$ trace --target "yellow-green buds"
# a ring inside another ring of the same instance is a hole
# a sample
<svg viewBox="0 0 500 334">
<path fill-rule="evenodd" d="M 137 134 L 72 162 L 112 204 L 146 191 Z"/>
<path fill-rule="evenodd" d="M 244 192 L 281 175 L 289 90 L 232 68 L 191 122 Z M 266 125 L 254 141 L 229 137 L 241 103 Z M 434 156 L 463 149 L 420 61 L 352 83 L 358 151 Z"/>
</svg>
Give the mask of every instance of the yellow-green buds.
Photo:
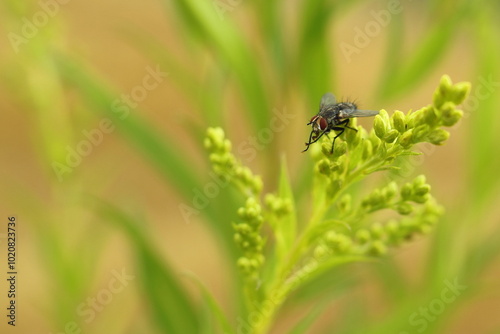
<svg viewBox="0 0 500 334">
<path fill-rule="evenodd" d="M 394 112 L 391 118 L 393 126 L 393 128 L 397 130 L 398 132 L 402 133 L 406 131 L 405 117 L 404 113 L 398 110 Z"/>
</svg>

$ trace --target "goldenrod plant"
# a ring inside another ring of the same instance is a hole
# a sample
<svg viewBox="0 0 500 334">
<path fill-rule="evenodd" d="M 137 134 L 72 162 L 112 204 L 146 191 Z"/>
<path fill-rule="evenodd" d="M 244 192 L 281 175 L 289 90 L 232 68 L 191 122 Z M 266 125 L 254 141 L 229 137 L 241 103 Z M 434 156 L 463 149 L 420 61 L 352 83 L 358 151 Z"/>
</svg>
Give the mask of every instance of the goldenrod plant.
<svg viewBox="0 0 500 334">
<path fill-rule="evenodd" d="M 231 144 L 221 128 L 208 128 L 205 142 L 214 172 L 236 186 L 245 200 L 237 211 L 239 220 L 232 223 L 235 243 L 239 246 L 241 252 L 236 264 L 244 278 L 247 313 L 243 316 L 246 333 L 264 334 L 269 333 L 277 313 L 292 292 L 320 274 L 346 263 L 368 261 L 387 255 L 390 250 L 421 235 L 429 233 L 438 222 L 443 210 L 430 193 L 431 188 L 423 174 L 400 186 L 394 181 L 368 191 L 360 198 L 351 195 L 349 189 L 356 183 L 361 183 L 373 173 L 397 169 L 396 161 L 418 153 L 413 145 L 424 142 L 442 146 L 450 135 L 443 127 L 450 127 L 457 123 L 464 113 L 456 107 L 464 101 L 470 91 L 470 84 L 465 82 L 453 85 L 449 77 L 445 74 L 436 90 L 431 104 L 413 112 L 396 111 L 390 116 L 384 109 L 375 117 L 373 129 L 369 131 L 360 126 L 356 126 L 356 131 L 346 131 L 335 150 L 331 154 L 331 139 L 326 136 L 321 143 L 312 148 L 311 158 L 315 161 L 313 182 L 310 186 L 311 192 L 311 213 L 298 213 L 286 172 L 286 161 L 282 167 L 278 191 L 263 196 L 261 179 L 240 163 L 231 151 Z M 388 211 L 394 214 L 378 218 L 375 214 L 381 211 Z M 263 232 L 262 225 L 267 225 L 270 231 L 269 235 Z M 308 223 L 300 227 L 297 216 Z"/>
<path fill-rule="evenodd" d="M 5 0 L 0 3 L 0 22 L 4 38 L 0 54 L 2 130 L 2 205 L 4 217 L 15 215 L 20 226 L 18 323 L 15 328 L 1 321 L 0 333 L 164 333 L 383 334 L 499 332 L 496 318 L 474 321 L 498 301 L 497 265 L 500 253 L 498 152 L 500 96 L 499 2 L 491 0 L 435 1 L 303 1 L 163 0 L 150 2 L 87 2 L 48 0 Z M 363 109 L 380 110 L 378 117 L 359 119 L 336 140 L 334 153 L 330 155 L 333 132 L 301 154 L 311 129 L 305 125 L 315 113 L 322 93 L 333 91 L 339 98 L 356 99 Z M 444 75 L 430 105 L 407 112 L 428 102 L 442 72 L 456 80 L 472 82 L 468 99 L 468 83 L 454 83 Z M 6 242 L 4 225 L 0 231 L 0 249 Z M 115 272 L 122 273 L 122 284 L 115 284 Z M 8 291 L 7 280 L 1 280 L 0 291 Z"/>
</svg>

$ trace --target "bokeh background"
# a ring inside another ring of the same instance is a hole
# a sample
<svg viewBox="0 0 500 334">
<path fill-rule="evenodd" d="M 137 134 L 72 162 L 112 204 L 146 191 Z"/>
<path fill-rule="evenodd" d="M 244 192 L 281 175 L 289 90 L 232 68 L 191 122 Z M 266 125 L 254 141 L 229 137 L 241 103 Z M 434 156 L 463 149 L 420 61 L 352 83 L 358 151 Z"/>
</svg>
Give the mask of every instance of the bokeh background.
<svg viewBox="0 0 500 334">
<path fill-rule="evenodd" d="M 279 160 L 285 156 L 299 207 L 306 215 L 312 164 L 307 154 L 299 154 L 309 133 L 305 124 L 316 112 L 321 95 L 328 91 L 343 99 L 356 99 L 363 109 L 414 110 L 430 103 L 441 76 L 447 73 L 454 82 L 467 81 L 473 83 L 469 100 L 463 105 L 464 117 L 445 146 L 431 149 L 423 146 L 424 155 L 411 159 L 400 180 L 424 173 L 447 212 L 434 233 L 394 251 L 384 263 L 359 265 L 341 272 L 342 284 L 317 283 L 321 294 L 311 293 L 286 305 L 272 333 L 288 333 L 287 324 L 321 303 L 323 311 L 308 333 L 500 333 L 500 282 L 499 278 L 500 222 L 499 132 L 500 112 L 500 3 L 496 1 L 247 1 L 243 0 L 117 1 L 3 0 L 0 9 L 1 130 L 0 257 L 1 333 L 110 333 L 172 333 L 170 325 L 198 317 L 207 329 L 211 318 L 203 301 L 203 285 L 213 295 L 232 324 L 236 324 L 242 296 L 234 263 L 239 253 L 232 241 L 230 223 L 241 200 L 227 187 L 208 199 L 208 204 L 191 215 L 182 214 L 183 205 L 194 207 L 195 196 L 211 181 L 210 168 L 202 142 L 207 126 L 222 126 L 231 140 L 236 155 L 264 179 L 267 192 L 276 189 Z M 15 215 L 18 223 L 18 315 L 16 328 L 6 325 L 6 217 Z M 456 281 L 466 287 L 455 299 L 426 318 L 426 326 L 411 324 L 411 315 L 431 306 L 448 283 Z M 277 113 L 290 115 L 285 127 L 265 139 L 261 137 Z M 359 121 L 370 128 L 371 119 Z"/>
</svg>

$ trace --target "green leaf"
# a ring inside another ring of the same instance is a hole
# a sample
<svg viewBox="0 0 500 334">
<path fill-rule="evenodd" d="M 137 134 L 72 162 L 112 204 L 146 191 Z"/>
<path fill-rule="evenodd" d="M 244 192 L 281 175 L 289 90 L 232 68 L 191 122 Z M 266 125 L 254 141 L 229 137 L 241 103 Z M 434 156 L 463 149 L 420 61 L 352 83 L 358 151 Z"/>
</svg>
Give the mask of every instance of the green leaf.
<svg viewBox="0 0 500 334">
<path fill-rule="evenodd" d="M 292 330 L 287 333 L 292 334 L 303 334 L 308 332 L 308 330 L 311 326 L 324 311 L 327 306 L 327 302 L 324 302 L 311 308 L 301 320 L 296 324 Z"/>
<path fill-rule="evenodd" d="M 169 6 L 168 11 L 176 11 L 178 20 L 182 23 L 182 29 L 190 35 L 196 37 L 200 43 L 214 53 L 214 57 L 220 67 L 225 68 L 234 73 L 234 78 L 238 85 L 240 94 L 244 101 L 244 107 L 256 131 L 268 127 L 271 111 L 268 104 L 264 81 L 261 77 L 261 72 L 254 70 L 261 67 L 261 62 L 248 41 L 244 38 L 236 24 L 231 21 L 220 17 L 216 8 L 216 2 L 189 0 L 182 1 L 163 1 Z"/>
<path fill-rule="evenodd" d="M 299 42 L 299 53 L 296 62 L 296 67 L 301 73 L 301 81 L 311 104 L 318 104 L 323 93 L 334 90 L 331 75 L 334 63 L 330 51 L 330 45 L 335 44 L 328 32 L 329 26 L 335 6 L 331 2 L 322 0 L 303 1 L 301 24 L 301 34 Z"/>
<path fill-rule="evenodd" d="M 498 23 L 498 19 L 493 11 L 489 7 L 478 4 L 474 17 L 475 39 L 476 43 L 474 49 L 478 53 L 477 62 L 479 80 L 474 83 L 474 92 L 464 104 L 464 113 L 472 117 L 468 118 L 472 128 L 472 133 L 469 137 L 470 143 L 467 147 L 469 152 L 467 161 L 470 167 L 468 184 L 467 188 L 470 192 L 469 196 L 472 206 L 487 204 L 493 194 L 497 193 L 500 185 L 500 178 L 491 176 L 497 174 L 497 170 L 500 163 L 500 155 L 491 153 L 497 151 L 499 137 L 497 123 L 500 103 L 498 83 L 500 74 L 500 69 L 498 62 L 500 51 L 498 44 L 498 26 L 494 23 Z M 471 105 L 475 107 L 466 107 Z"/>
<path fill-rule="evenodd" d="M 146 236 L 143 231 L 144 227 L 117 208 L 103 202 L 97 202 L 97 209 L 101 215 L 122 228 L 129 238 L 132 244 L 135 253 L 140 280 L 145 293 L 145 297 L 150 308 L 156 324 L 164 333 L 198 333 L 200 329 L 198 311 L 179 281 L 173 271 L 164 259 L 160 258 L 159 253 L 151 245 L 151 241 Z"/>
<path fill-rule="evenodd" d="M 290 213 L 283 217 L 278 223 L 274 230 L 277 244 L 276 245 L 278 255 L 278 259 L 284 260 L 295 242 L 297 226 L 295 206 L 292 190 L 289 179 L 285 158 L 283 156 L 281 163 L 281 168 L 279 184 L 279 197 L 289 201 L 291 205 L 291 209 Z"/>
<path fill-rule="evenodd" d="M 64 78 L 77 87 L 84 98 L 86 103 L 90 105 L 92 110 L 109 119 L 116 128 L 124 134 L 126 138 L 139 148 L 141 153 L 145 154 L 159 171 L 162 176 L 166 178 L 169 184 L 174 184 L 178 190 L 188 199 L 192 196 L 191 189 L 195 187 L 201 183 L 192 166 L 178 149 L 174 141 L 165 140 L 167 134 L 161 134 L 137 115 L 138 114 L 131 111 L 128 115 L 113 109 L 113 105 L 117 98 L 118 94 L 113 94 L 104 85 L 91 75 L 90 71 L 76 61 L 66 56 L 57 56 L 57 63 Z"/>
<path fill-rule="evenodd" d="M 223 104 L 222 100 L 223 94 L 223 82 L 226 81 L 218 78 L 222 75 L 218 69 L 212 69 L 217 73 L 210 75 L 206 81 L 199 79 L 199 69 L 185 64 L 174 56 L 168 48 L 162 44 L 161 40 L 151 34 L 140 29 L 140 27 L 132 26 L 134 27 L 126 26 L 123 32 L 128 40 L 137 46 L 141 52 L 142 52 L 162 68 L 168 69 L 169 77 L 172 77 L 179 90 L 184 95 L 185 100 L 193 104 L 197 113 L 198 117 L 193 117 L 186 126 L 187 130 L 194 127 L 197 131 L 197 138 L 203 138 L 207 125 L 223 125 Z M 197 120 L 203 119 L 203 123 Z"/>
<path fill-rule="evenodd" d="M 417 49 L 411 52 L 410 56 L 407 57 L 407 61 L 398 66 L 393 66 L 391 73 L 384 76 L 384 82 L 381 82 L 379 95 L 383 98 L 389 99 L 401 94 L 413 87 L 426 77 L 438 63 L 444 55 L 452 41 L 452 39 L 459 31 L 458 27 L 467 15 L 468 11 L 468 5 L 462 4 L 448 17 L 443 20 L 437 21 L 434 25 L 427 33 L 419 44 Z"/>
<path fill-rule="evenodd" d="M 204 327 L 212 326 L 210 333 L 220 333 L 220 329 L 222 329 L 224 334 L 230 334 L 235 333 L 234 329 L 230 325 L 224 313 L 219 305 L 213 296 L 207 288 L 200 279 L 193 274 L 187 273 L 186 275 L 194 281 L 202 293 L 203 300 L 209 313 L 207 319 L 208 323 L 207 326 L 201 326 Z M 213 320 L 217 321 L 218 327 L 210 325 Z"/>
</svg>

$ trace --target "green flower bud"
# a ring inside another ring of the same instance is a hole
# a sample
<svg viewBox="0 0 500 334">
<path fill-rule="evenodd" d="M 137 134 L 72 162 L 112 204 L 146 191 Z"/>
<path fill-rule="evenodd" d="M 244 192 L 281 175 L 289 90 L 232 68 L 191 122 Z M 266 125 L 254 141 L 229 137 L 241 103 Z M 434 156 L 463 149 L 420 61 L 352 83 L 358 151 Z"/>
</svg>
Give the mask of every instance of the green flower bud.
<svg viewBox="0 0 500 334">
<path fill-rule="evenodd" d="M 347 150 L 347 143 L 343 141 L 339 143 L 336 143 L 334 148 L 333 155 L 334 158 L 337 158 L 345 154 Z"/>
<path fill-rule="evenodd" d="M 396 207 L 397 212 L 402 215 L 408 215 L 413 212 L 413 206 L 406 202 L 399 203 Z"/>
<path fill-rule="evenodd" d="M 358 131 L 349 130 L 349 129 L 344 132 L 345 140 L 347 142 L 352 145 L 353 143 L 356 144 L 358 139 L 356 137 L 358 136 L 359 130 L 357 128 L 357 121 L 355 118 L 350 120 L 350 124 L 349 126 L 353 128 L 358 130 Z"/>
<path fill-rule="evenodd" d="M 453 91 L 452 82 L 449 76 L 444 74 L 441 78 L 440 84 L 436 91 L 434 92 L 433 99 L 433 103 L 438 109 L 444 102 L 448 101 L 447 100 L 448 95 Z"/>
<path fill-rule="evenodd" d="M 256 262 L 257 260 L 259 264 L 260 265 L 264 264 L 265 260 L 265 258 L 263 254 L 255 254 L 254 259 L 255 257 Z"/>
<path fill-rule="evenodd" d="M 316 246 L 313 252 L 314 256 L 314 257 L 316 260 L 320 260 L 324 257 L 330 253 L 327 246 L 323 244 L 319 244 L 321 245 Z"/>
<path fill-rule="evenodd" d="M 335 249 L 337 251 L 342 254 L 348 253 L 351 250 L 352 246 L 352 241 L 348 236 L 342 235 L 338 235 L 336 242 Z"/>
<path fill-rule="evenodd" d="M 386 125 L 387 127 L 390 123 L 390 118 L 387 111 L 385 109 L 381 109 L 379 112 L 379 114 L 382 118 L 384 122 Z"/>
<path fill-rule="evenodd" d="M 244 236 L 245 235 L 247 235 L 252 231 L 251 226 L 245 223 L 241 223 L 235 224 L 233 222 L 233 226 L 234 230 Z"/>
<path fill-rule="evenodd" d="M 395 220 L 391 220 L 385 225 L 385 229 L 388 235 L 389 234 L 391 236 L 395 236 L 399 230 L 399 228 L 398 224 Z"/>
<path fill-rule="evenodd" d="M 452 91 L 450 95 L 450 100 L 456 105 L 460 105 L 467 97 L 470 91 L 471 87 L 470 83 L 468 82 L 462 82 L 455 84 Z"/>
<path fill-rule="evenodd" d="M 365 244 L 366 243 L 371 239 L 371 235 L 369 231 L 365 229 L 361 229 L 357 231 L 355 235 L 355 239 L 361 244 Z"/>
<path fill-rule="evenodd" d="M 402 133 L 406 131 L 405 118 L 405 117 L 404 113 L 398 110 L 397 112 L 396 110 L 392 116 L 392 122 L 394 129 L 395 129 L 399 132 Z"/>
<path fill-rule="evenodd" d="M 448 131 L 439 128 L 432 131 L 428 136 L 428 141 L 433 144 L 436 145 L 441 145 L 449 138 L 450 134 Z"/>
<path fill-rule="evenodd" d="M 339 201 L 338 204 L 339 211 L 344 212 L 342 213 L 348 212 L 351 208 L 351 204 L 352 198 L 351 200 L 351 195 L 347 194 L 343 196 L 342 197 Z"/>
<path fill-rule="evenodd" d="M 426 179 L 425 175 L 419 175 L 412 181 L 413 186 L 418 187 L 426 184 Z"/>
<path fill-rule="evenodd" d="M 374 120 L 374 124 L 373 126 L 375 133 L 376 134 L 378 138 L 383 139 L 385 136 L 387 130 L 387 126 L 384 121 L 381 115 L 376 115 Z"/>
<path fill-rule="evenodd" d="M 394 142 L 397 137 L 399 136 L 399 132 L 395 129 L 392 129 L 388 131 L 385 136 L 384 139 L 385 142 L 390 143 Z"/>
<path fill-rule="evenodd" d="M 250 261 L 248 258 L 244 257 L 240 257 L 237 261 L 237 267 L 244 272 L 251 272 L 251 266 Z"/>
<path fill-rule="evenodd" d="M 383 242 L 379 240 L 374 240 L 370 246 L 369 253 L 369 254 L 374 256 L 378 256 L 385 255 L 387 252 L 387 247 Z"/>
<path fill-rule="evenodd" d="M 384 200 L 384 202 L 388 202 L 395 197 L 398 191 L 398 188 L 395 182 L 393 181 L 392 180 L 386 187 L 382 189 L 381 194 Z"/>
<path fill-rule="evenodd" d="M 456 109 L 454 109 L 449 115 L 445 116 L 443 114 L 442 122 L 443 126 L 445 126 L 449 127 L 455 125 L 463 116 L 463 111 Z"/>
<path fill-rule="evenodd" d="M 424 141 L 427 136 L 428 135 L 430 130 L 430 126 L 426 124 L 423 124 L 418 126 L 413 129 L 413 137 L 412 139 L 413 143 L 416 143 Z"/>
<path fill-rule="evenodd" d="M 377 207 L 384 203 L 385 201 L 384 196 L 383 198 L 381 191 L 378 189 L 376 189 L 370 194 L 369 199 L 370 206 Z"/>
<path fill-rule="evenodd" d="M 276 211 L 277 209 L 277 202 L 279 199 L 277 196 L 271 193 L 267 194 L 266 194 L 264 198 L 264 201 L 267 207 L 272 211 Z"/>
<path fill-rule="evenodd" d="M 424 110 L 426 108 L 422 108 L 408 115 L 407 118 L 408 129 L 413 129 L 413 128 L 423 124 L 425 123 L 424 119 L 425 115 Z"/>
<path fill-rule="evenodd" d="M 416 195 L 411 199 L 415 202 L 421 204 L 425 203 L 430 199 L 430 195 L 429 194 L 425 194 L 423 195 Z"/>
<path fill-rule="evenodd" d="M 331 153 L 332 145 L 332 141 L 328 140 L 322 140 L 321 143 L 321 151 L 323 155 L 329 158 L 333 157 L 332 156 Z M 336 144 L 337 144 L 341 141 L 339 141 L 337 139 Z M 324 137 L 326 137 L 325 135 Z"/>
<path fill-rule="evenodd" d="M 424 107 L 423 112 L 424 116 L 423 119 L 426 124 L 431 127 L 433 127 L 437 125 L 438 123 L 438 116 L 439 110 L 433 107 L 433 106 L 429 106 L 425 108 Z M 437 111 L 438 113 L 435 112 Z"/>
<path fill-rule="evenodd" d="M 335 243 L 337 239 L 338 234 L 334 231 L 328 231 L 325 237 L 325 242 L 326 240 L 327 244 L 331 245 Z"/>
<path fill-rule="evenodd" d="M 330 175 L 331 172 L 330 167 L 330 163 L 328 159 L 321 159 L 316 165 L 316 167 L 319 173 L 320 173 L 327 176 Z"/>
<path fill-rule="evenodd" d="M 407 201 L 410 200 L 413 194 L 413 185 L 409 183 L 406 183 L 401 189 L 401 197 L 403 201 Z"/>
<path fill-rule="evenodd" d="M 410 148 L 413 144 L 413 129 L 410 130 L 402 134 L 399 138 L 399 144 L 405 149 L 406 149 Z"/>
<path fill-rule="evenodd" d="M 362 158 L 363 160 L 367 160 L 369 158 L 373 155 L 373 146 L 371 141 L 369 140 L 364 140 L 362 141 L 363 145 L 363 149 Z"/>
</svg>

